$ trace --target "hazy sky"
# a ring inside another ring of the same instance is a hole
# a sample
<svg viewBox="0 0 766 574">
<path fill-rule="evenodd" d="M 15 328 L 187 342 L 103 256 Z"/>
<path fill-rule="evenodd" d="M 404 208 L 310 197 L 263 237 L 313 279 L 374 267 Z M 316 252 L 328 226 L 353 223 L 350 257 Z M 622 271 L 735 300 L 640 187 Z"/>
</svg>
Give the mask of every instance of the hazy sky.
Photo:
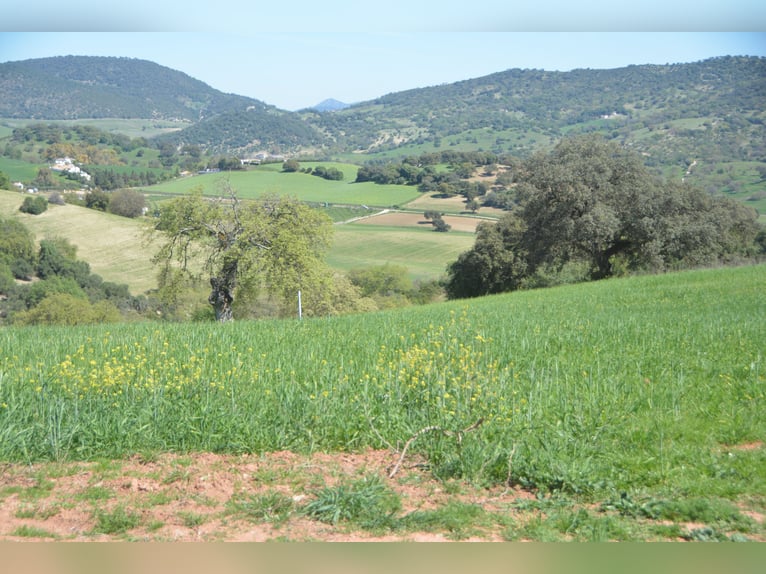
<svg viewBox="0 0 766 574">
<path fill-rule="evenodd" d="M 532 68 L 563 71 L 577 68 L 613 68 L 632 64 L 689 62 L 722 55 L 766 55 L 766 2 L 750 0 L 690 0 L 674 1 L 646 0 L 615 12 L 613 0 L 585 0 L 581 2 L 540 0 L 525 6 L 506 0 L 490 0 L 422 2 L 398 0 L 370 3 L 354 0 L 296 1 L 288 3 L 230 0 L 224 3 L 154 2 L 135 0 L 115 8 L 92 0 L 73 0 L 64 5 L 46 0 L 26 4 L 15 0 L 18 6 L 3 15 L 0 36 L 0 62 L 61 55 L 119 56 L 145 59 L 186 73 L 222 91 L 248 96 L 288 110 L 308 107 L 330 97 L 350 103 L 372 99 L 387 93 L 473 78 L 512 68 Z"/>
</svg>

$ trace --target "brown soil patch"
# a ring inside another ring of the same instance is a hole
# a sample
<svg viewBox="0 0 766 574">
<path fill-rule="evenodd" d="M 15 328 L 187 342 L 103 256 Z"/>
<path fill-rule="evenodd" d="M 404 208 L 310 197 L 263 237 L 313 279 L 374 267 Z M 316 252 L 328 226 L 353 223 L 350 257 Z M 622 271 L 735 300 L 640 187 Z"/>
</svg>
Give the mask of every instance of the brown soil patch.
<svg viewBox="0 0 766 574">
<path fill-rule="evenodd" d="M 206 541 L 333 541 L 426 542 L 459 540 L 468 541 L 504 541 L 504 524 L 523 525 L 541 514 L 525 508 L 536 495 L 514 488 L 481 489 L 462 482 L 439 482 L 428 472 L 416 454 L 409 454 L 393 479 L 388 476 L 400 456 L 389 450 L 368 450 L 364 452 L 303 455 L 286 451 L 238 456 L 201 453 L 184 455 L 166 454 L 146 458 L 137 456 L 124 460 L 89 462 L 22 464 L 0 463 L 0 541 Z M 499 520 L 484 521 L 457 535 L 446 524 L 421 531 L 371 532 L 340 522 L 335 525 L 315 521 L 300 510 L 324 488 L 377 475 L 401 500 L 401 514 L 438 509 L 452 502 L 477 505 Z M 272 496 L 290 502 L 291 509 L 281 514 L 242 511 L 242 504 Z M 742 513 L 763 525 L 762 509 L 743 504 Z M 122 528 L 107 528 L 108 521 L 127 517 L 133 520 Z M 753 540 L 764 541 L 763 532 L 747 535 Z M 705 525 L 691 523 L 682 525 L 688 531 Z"/>
<path fill-rule="evenodd" d="M 401 227 L 414 227 L 427 229 L 432 227 L 431 221 L 424 219 L 423 214 L 400 212 L 389 212 L 359 220 L 358 223 L 362 224 Z M 462 217 L 446 215 L 442 218 L 454 231 L 475 232 L 477 224 L 487 220 L 474 217 Z"/>
<path fill-rule="evenodd" d="M 756 450 L 762 448 L 765 444 L 761 441 L 754 441 L 754 442 L 738 444 L 739 445 L 733 445 L 729 447 L 731 450 L 746 451 Z"/>
<path fill-rule="evenodd" d="M 433 210 L 456 213 L 464 211 L 469 214 L 465 206 L 465 198 L 459 195 L 448 197 L 442 197 L 437 193 L 431 193 L 429 194 L 423 194 L 406 205 L 407 209 L 428 210 Z M 500 209 L 489 207 L 481 207 L 477 214 L 481 216 L 487 216 L 497 218 L 507 213 Z"/>
<path fill-rule="evenodd" d="M 458 494 L 445 492 L 444 484 L 435 480 L 411 461 L 411 467 L 403 466 L 392 480 L 386 477 L 397 457 L 392 451 L 369 451 L 361 453 L 319 454 L 307 456 L 286 452 L 239 456 L 210 454 L 164 455 L 145 460 L 138 456 L 126 460 L 99 462 L 47 463 L 30 465 L 0 464 L 0 541 L 56 540 L 61 541 L 258 541 L 279 540 L 302 541 L 449 541 L 450 532 L 414 532 L 380 535 L 353 529 L 342 523 L 330 525 L 309 518 L 297 511 L 290 512 L 286 520 L 251 519 L 233 510 L 232 502 L 261 495 L 278 493 L 292 499 L 296 509 L 310 501 L 317 491 L 343 480 L 353 480 L 373 474 L 378 474 L 401 499 L 403 512 L 436 508 L 453 499 L 480 505 L 491 511 L 508 511 L 508 506 L 517 499 L 531 497 L 529 493 L 510 489 L 484 490 L 460 485 Z M 135 524 L 120 532 L 99 533 L 98 516 L 113 514 L 119 508 L 136 520 Z M 467 540 L 500 541 L 502 537 L 498 526 Z"/>
</svg>

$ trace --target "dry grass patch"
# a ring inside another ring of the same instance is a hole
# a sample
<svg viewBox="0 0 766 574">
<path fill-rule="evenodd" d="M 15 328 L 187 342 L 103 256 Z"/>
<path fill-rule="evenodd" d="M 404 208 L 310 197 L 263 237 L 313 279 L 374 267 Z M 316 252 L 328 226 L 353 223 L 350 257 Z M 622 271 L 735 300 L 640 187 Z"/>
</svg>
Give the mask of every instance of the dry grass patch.
<svg viewBox="0 0 766 574">
<path fill-rule="evenodd" d="M 376 225 L 394 227 L 410 227 L 428 229 L 432 228 L 432 223 L 424 218 L 422 214 L 418 213 L 400 212 L 388 212 L 366 218 L 356 223 L 367 225 Z M 451 230 L 471 233 L 475 232 L 477 224 L 487 220 L 476 217 L 469 217 L 444 215 L 443 219 L 447 224 L 451 226 Z"/>
</svg>

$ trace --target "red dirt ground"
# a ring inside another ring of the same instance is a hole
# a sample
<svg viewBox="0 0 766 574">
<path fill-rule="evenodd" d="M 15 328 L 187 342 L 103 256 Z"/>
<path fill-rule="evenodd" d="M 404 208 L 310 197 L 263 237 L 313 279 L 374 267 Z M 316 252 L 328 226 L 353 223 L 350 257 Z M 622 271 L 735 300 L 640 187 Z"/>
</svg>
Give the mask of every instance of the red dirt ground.
<svg viewBox="0 0 766 574">
<path fill-rule="evenodd" d="M 388 450 L 369 450 L 364 452 L 303 455 L 284 452 L 236 456 L 202 453 L 183 455 L 167 454 L 114 461 L 24 464 L 0 463 L 0 541 L 209 541 L 334 541 L 343 542 L 368 541 L 504 541 L 502 525 L 476 526 L 457 534 L 446 529 L 378 535 L 344 524 L 332 525 L 313 520 L 296 510 L 323 488 L 377 474 L 402 502 L 401 513 L 439 508 L 452 500 L 477 505 L 496 515 L 503 515 L 518 525 L 534 518 L 534 512 L 520 510 L 513 503 L 536 498 L 532 493 L 512 488 L 480 489 L 464 483 L 445 483 L 435 480 L 415 455 L 408 455 L 393 478 L 388 478 L 400 455 Z M 233 511 L 232 502 L 275 492 L 293 501 L 293 510 L 282 520 L 263 516 L 253 519 Z M 98 514 L 110 514 L 120 507 L 136 518 L 136 524 L 121 532 L 105 534 L 98 531 Z M 742 512 L 763 525 L 764 513 L 750 508 Z M 762 442 L 729 447 L 735 449 L 761 448 Z M 682 526 L 688 530 L 701 526 L 689 523 Z M 753 539 L 763 541 L 761 532 Z"/>
<path fill-rule="evenodd" d="M 410 533 L 399 535 L 375 536 L 364 531 L 355 531 L 342 524 L 335 526 L 310 519 L 295 511 L 282 523 L 267 520 L 253 522 L 231 512 L 229 504 L 234 496 L 279 492 L 292 498 L 296 507 L 304 503 L 318 490 L 342 480 L 377 474 L 401 497 L 404 512 L 432 508 L 456 498 L 496 509 L 529 494 L 508 489 L 494 491 L 463 489 L 459 495 L 444 493 L 443 485 L 421 470 L 404 465 L 392 480 L 386 477 L 398 457 L 389 451 L 371 451 L 358 454 L 315 454 L 309 457 L 288 452 L 241 456 L 209 454 L 162 455 L 147 461 L 138 456 L 120 461 L 20 465 L 0 464 L 0 541 L 42 540 L 87 541 L 135 540 L 144 541 L 448 541 L 448 533 Z M 139 516 L 139 524 L 123 533 L 103 534 L 96 532 L 97 513 L 109 513 L 119 507 Z M 484 532 L 468 540 L 501 540 L 498 532 Z"/>
</svg>

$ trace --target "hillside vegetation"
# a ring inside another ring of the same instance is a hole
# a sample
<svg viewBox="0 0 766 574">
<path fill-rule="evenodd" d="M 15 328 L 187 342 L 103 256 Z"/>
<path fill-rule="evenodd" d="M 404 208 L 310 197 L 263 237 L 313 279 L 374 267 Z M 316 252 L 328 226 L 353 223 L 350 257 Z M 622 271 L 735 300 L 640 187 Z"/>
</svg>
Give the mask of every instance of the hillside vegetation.
<svg viewBox="0 0 766 574">
<path fill-rule="evenodd" d="M 514 487 L 536 493 L 542 520 L 562 504 L 590 502 L 591 518 L 612 516 L 609 539 L 629 537 L 624 520 L 636 526 L 644 520 L 695 521 L 709 527 L 708 536 L 758 535 L 763 526 L 732 510 L 734 503 L 755 504 L 764 497 L 764 340 L 762 286 L 766 280 L 766 266 L 757 266 L 630 278 L 488 297 L 466 304 L 455 302 L 357 317 L 275 322 L 189 325 L 155 324 L 68 328 L 0 329 L 0 347 L 14 351 L 0 359 L 0 459 L 18 462 L 111 459 L 140 454 L 151 461 L 159 453 L 257 453 L 286 450 L 304 453 L 362 451 L 368 448 L 397 448 L 407 463 L 413 457 L 446 486 L 466 481 L 477 485 Z M 681 537 L 681 530 L 657 523 L 653 535 Z"/>
<path fill-rule="evenodd" d="M 251 98 L 223 93 L 185 74 L 157 64 L 140 59 L 85 56 L 63 56 L 4 63 L 0 65 L 0 117 L 46 119 L 135 118 L 158 119 L 183 119 L 196 122 L 206 117 L 233 109 L 266 105 Z"/>
<path fill-rule="evenodd" d="M 565 135 L 596 132 L 643 153 L 652 168 L 666 176 L 699 184 L 708 192 L 729 193 L 743 200 L 764 189 L 763 172 L 766 150 L 763 122 L 766 118 L 762 103 L 766 97 L 766 58 L 730 56 L 691 63 L 631 66 L 610 70 L 581 69 L 568 72 L 511 69 L 475 79 L 394 93 L 338 110 L 288 112 L 249 98 L 224 94 L 181 73 L 145 61 L 122 58 L 64 57 L 0 64 L 0 117 L 52 119 L 104 118 L 183 119 L 193 124 L 184 130 L 161 136 L 158 142 L 199 146 L 211 153 L 247 156 L 259 152 L 334 156 L 358 162 L 374 157 L 387 160 L 447 149 L 463 151 L 479 150 L 520 157 L 551 147 Z"/>
<path fill-rule="evenodd" d="M 0 216 L 12 216 L 32 231 L 38 240 L 49 238 L 64 238 L 77 248 L 79 257 L 88 261 L 93 271 L 113 282 L 127 284 L 132 292 L 139 294 L 156 287 L 156 272 L 146 254 L 147 248 L 144 242 L 141 224 L 134 220 L 73 205 L 52 206 L 44 213 L 38 216 L 24 215 L 17 211 L 24 197 L 16 193 L 0 191 Z"/>
</svg>

